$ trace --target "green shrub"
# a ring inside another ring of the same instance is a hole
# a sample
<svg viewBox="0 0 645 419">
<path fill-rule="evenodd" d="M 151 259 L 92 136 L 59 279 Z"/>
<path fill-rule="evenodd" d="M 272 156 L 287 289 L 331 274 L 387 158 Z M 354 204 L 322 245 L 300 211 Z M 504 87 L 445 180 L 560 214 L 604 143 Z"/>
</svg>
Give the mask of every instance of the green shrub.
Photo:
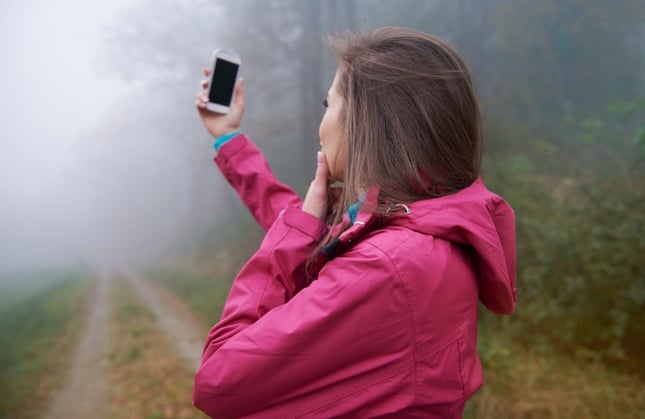
<svg viewBox="0 0 645 419">
<path fill-rule="evenodd" d="M 507 199 L 515 210 L 517 223 L 518 299 L 516 314 L 510 320 L 497 320 L 484 314 L 484 327 L 495 328 L 512 336 L 515 341 L 542 352 L 559 352 L 594 361 L 603 360 L 645 374 L 645 361 L 642 354 L 645 332 L 645 275 L 643 270 L 645 211 L 645 174 L 642 161 L 643 145 L 633 139 L 634 125 L 628 130 L 613 119 L 593 119 L 582 124 L 581 151 L 575 156 L 543 147 L 533 155 L 496 156 L 495 160 L 486 161 L 489 186 Z M 547 165 L 541 165 L 540 159 L 550 159 Z"/>
</svg>

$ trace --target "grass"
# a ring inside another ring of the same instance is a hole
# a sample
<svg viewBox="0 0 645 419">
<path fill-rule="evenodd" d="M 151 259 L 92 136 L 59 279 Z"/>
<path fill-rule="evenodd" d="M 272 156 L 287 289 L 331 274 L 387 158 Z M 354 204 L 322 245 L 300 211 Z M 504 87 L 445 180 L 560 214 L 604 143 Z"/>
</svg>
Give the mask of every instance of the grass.
<svg viewBox="0 0 645 419">
<path fill-rule="evenodd" d="M 146 275 L 146 277 L 158 282 L 190 307 L 195 314 L 201 326 L 210 327 L 218 321 L 221 315 L 224 303 L 229 291 L 233 279 L 218 278 L 211 275 L 192 272 L 186 272 L 176 269 L 165 269 L 163 270 L 150 270 Z"/>
<path fill-rule="evenodd" d="M 191 405 L 193 374 L 187 370 L 183 362 L 177 357 L 163 332 L 156 325 L 156 320 L 150 311 L 146 308 L 123 278 L 115 278 L 113 285 L 114 316 L 110 331 L 114 337 L 111 358 L 112 367 L 111 372 L 112 388 L 111 403 L 115 418 L 142 418 L 147 419 L 160 418 L 201 418 L 205 417 Z"/>
<path fill-rule="evenodd" d="M 33 418 L 42 413 L 48 401 L 49 393 L 61 383 L 70 361 L 70 355 L 78 339 L 90 295 L 92 282 L 87 275 L 78 273 L 65 275 L 23 276 L 8 286 L 9 281 L 4 282 L 2 305 L 0 311 L 0 417 L 23 418 Z"/>
<path fill-rule="evenodd" d="M 551 418 L 555 419 L 576 418 L 643 418 L 645 409 L 645 383 L 637 377 L 613 369 L 599 362 L 562 356 L 554 353 L 549 354 L 534 350 L 528 350 L 512 342 L 499 332 L 493 333 L 482 327 L 479 347 L 484 369 L 484 385 L 467 404 L 464 417 L 468 419 L 479 418 Z"/>
<path fill-rule="evenodd" d="M 66 279 L 72 275 L 68 269 L 50 269 L 48 270 L 39 270 L 20 272 L 9 274 L 0 274 L 0 311 L 12 306 L 42 290 Z M 80 269 L 75 271 L 81 272 Z"/>
<path fill-rule="evenodd" d="M 146 277 L 162 285 L 187 304 L 196 316 L 201 324 L 208 328 L 217 322 L 220 318 L 223 306 L 234 278 L 247 260 L 258 247 L 262 237 L 262 231 L 256 226 L 243 226 L 217 236 L 209 237 L 213 242 L 203 248 L 212 250 L 197 250 L 186 258 L 187 262 L 182 266 L 151 267 L 144 272 Z"/>
</svg>

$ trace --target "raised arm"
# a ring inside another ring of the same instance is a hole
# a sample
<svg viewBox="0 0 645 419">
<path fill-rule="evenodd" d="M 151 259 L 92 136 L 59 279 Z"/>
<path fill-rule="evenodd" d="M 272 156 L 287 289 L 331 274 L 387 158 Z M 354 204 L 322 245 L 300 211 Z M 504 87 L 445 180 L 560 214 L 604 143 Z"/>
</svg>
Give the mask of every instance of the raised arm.
<svg viewBox="0 0 645 419">
<path fill-rule="evenodd" d="M 289 187 L 276 179 L 262 153 L 249 140 L 245 135 L 241 134 L 231 138 L 223 145 L 218 143 L 216 147 L 221 147 L 215 160 L 226 178 L 238 193 L 242 200 L 261 227 L 266 230 L 272 225 L 280 211 L 287 207 L 302 206 L 301 198 Z M 244 111 L 244 99 L 243 82 L 241 78 L 236 84 L 234 96 L 229 113 L 223 114 L 212 112 L 205 108 L 208 98 L 203 91 L 199 93 L 196 105 L 200 118 L 208 132 L 216 139 L 231 135 L 239 130 Z M 210 70 L 204 67 L 204 74 L 206 78 L 201 82 L 204 89 L 208 89 Z"/>
<path fill-rule="evenodd" d="M 261 151 L 243 134 L 239 134 L 222 146 L 214 160 L 227 180 L 236 191 L 257 222 L 264 230 L 268 230 L 282 210 L 288 207 L 301 207 L 303 201 L 290 187 L 280 182 L 274 175 Z"/>
</svg>

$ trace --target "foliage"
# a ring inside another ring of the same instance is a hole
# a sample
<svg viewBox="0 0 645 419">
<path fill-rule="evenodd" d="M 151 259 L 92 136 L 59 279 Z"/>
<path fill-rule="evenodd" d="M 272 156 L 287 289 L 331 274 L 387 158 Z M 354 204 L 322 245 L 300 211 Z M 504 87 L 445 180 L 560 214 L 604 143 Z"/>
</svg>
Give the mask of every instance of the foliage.
<svg viewBox="0 0 645 419">
<path fill-rule="evenodd" d="M 485 385 L 467 402 L 463 418 L 640 418 L 645 407 L 645 385 L 638 378 L 618 373 L 600 363 L 578 362 L 555 355 L 544 355 L 532 349 L 522 348 L 498 334 L 490 335 L 483 332 L 479 344 L 485 375 Z"/>
<path fill-rule="evenodd" d="M 607 361 L 645 374 L 645 360 L 641 352 L 645 330 L 642 320 L 645 313 L 645 273 L 643 269 L 645 214 L 642 210 L 645 194 L 642 142 L 635 140 L 634 134 L 643 129 L 637 122 L 630 125 L 627 120 L 619 120 L 616 114 L 633 114 L 643 109 L 641 100 L 612 104 L 604 116 L 581 122 L 580 146 L 584 151 L 579 152 L 575 161 L 571 155 L 555 155 L 550 151 L 541 153 L 561 164 L 567 164 L 566 170 L 544 172 L 529 158 L 512 155 L 489 164 L 494 185 L 513 205 L 517 218 L 518 260 L 518 308 L 513 320 L 496 324 L 502 332 L 511 334 L 518 342 L 542 352 L 560 352 L 596 361 Z"/>
<path fill-rule="evenodd" d="M 496 60 L 487 60 L 486 67 L 495 67 L 496 73 L 487 68 L 486 74 L 495 80 L 495 95 L 490 97 L 490 103 L 508 118 L 524 121 L 534 127 L 562 129 L 561 122 L 568 117 L 581 118 L 601 111 L 606 103 L 621 100 L 632 95 L 642 82 L 642 51 L 631 40 L 640 29 L 645 12 L 642 1 L 623 0 L 610 4 L 602 0 L 546 0 L 538 2 L 527 0 L 499 1 L 490 11 L 490 23 L 495 29 L 487 38 L 490 52 Z"/>
</svg>

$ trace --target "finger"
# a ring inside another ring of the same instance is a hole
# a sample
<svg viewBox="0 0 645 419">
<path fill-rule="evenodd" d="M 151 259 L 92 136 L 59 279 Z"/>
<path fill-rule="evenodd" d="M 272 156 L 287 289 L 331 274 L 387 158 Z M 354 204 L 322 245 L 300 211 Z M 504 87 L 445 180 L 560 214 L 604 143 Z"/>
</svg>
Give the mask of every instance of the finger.
<svg viewBox="0 0 645 419">
<path fill-rule="evenodd" d="M 317 166 L 314 181 L 320 183 L 326 187 L 328 178 L 329 170 L 325 155 L 322 151 L 318 151 L 317 156 Z"/>
<path fill-rule="evenodd" d="M 206 67 L 204 67 L 203 70 L 205 76 L 208 77 L 210 74 L 210 68 Z"/>
<path fill-rule="evenodd" d="M 208 102 L 208 96 L 202 91 L 201 91 L 197 93 L 197 97 L 198 101 L 205 103 Z"/>
<path fill-rule="evenodd" d="M 242 115 L 244 111 L 244 100 L 243 79 L 241 78 L 237 80 L 235 87 L 233 103 L 232 101 L 231 105 L 231 114 L 235 116 L 236 118 L 241 119 Z"/>
<path fill-rule="evenodd" d="M 241 78 L 237 81 L 235 88 L 234 99 L 234 105 L 235 107 L 243 109 L 244 107 L 244 90 L 243 86 L 244 84 L 244 80 L 245 79 Z"/>
<path fill-rule="evenodd" d="M 207 89 L 209 85 L 209 80 L 207 79 L 203 80 L 202 79 L 201 86 L 203 89 Z"/>
<path fill-rule="evenodd" d="M 243 93 L 243 86 L 244 80 L 243 78 L 239 78 L 236 84 L 235 89 L 236 94 L 241 93 Z"/>
</svg>

